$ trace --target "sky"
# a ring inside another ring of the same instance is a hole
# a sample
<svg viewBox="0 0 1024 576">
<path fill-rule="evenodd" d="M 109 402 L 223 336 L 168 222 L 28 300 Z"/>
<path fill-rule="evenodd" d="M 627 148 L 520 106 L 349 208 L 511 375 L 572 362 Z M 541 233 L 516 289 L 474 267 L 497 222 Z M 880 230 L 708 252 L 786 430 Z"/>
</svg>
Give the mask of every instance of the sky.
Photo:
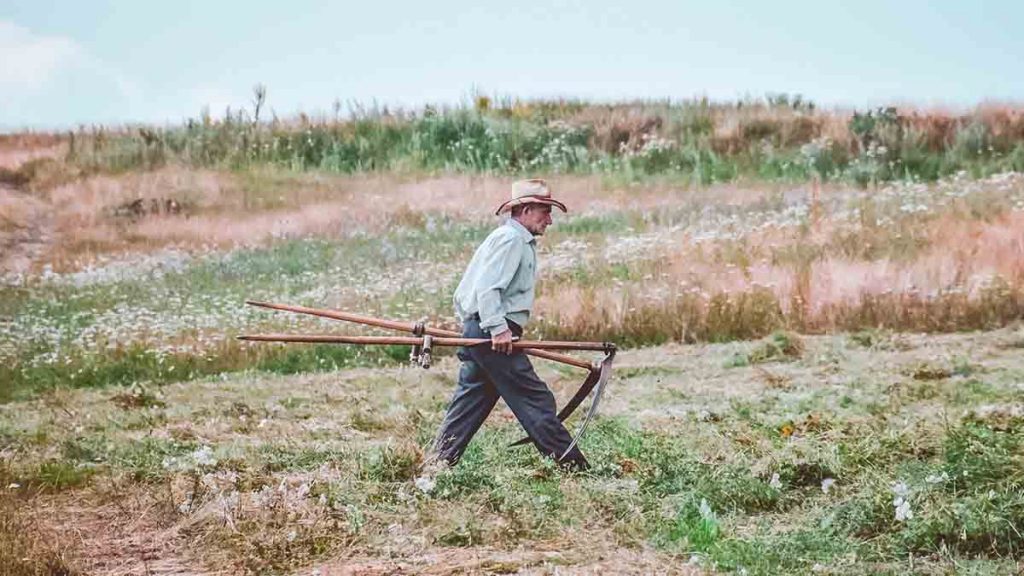
<svg viewBox="0 0 1024 576">
<path fill-rule="evenodd" d="M 279 116 L 330 113 L 334 102 L 419 107 L 426 103 L 460 103 L 477 93 L 525 98 L 568 97 L 596 100 L 709 98 L 723 101 L 774 93 L 801 94 L 822 106 L 865 107 L 887 104 L 968 107 L 984 101 L 1024 102 L 1024 1 L 906 0 L 815 1 L 711 0 L 696 1 L 612 0 L 533 1 L 527 0 L 334 1 L 291 0 L 287 2 L 162 0 L 0 0 L 0 129 L 75 127 L 82 124 L 179 123 L 208 107 L 217 116 L 227 107 L 251 109 L 252 87 L 259 82 L 267 87 L 267 107 Z"/>
</svg>

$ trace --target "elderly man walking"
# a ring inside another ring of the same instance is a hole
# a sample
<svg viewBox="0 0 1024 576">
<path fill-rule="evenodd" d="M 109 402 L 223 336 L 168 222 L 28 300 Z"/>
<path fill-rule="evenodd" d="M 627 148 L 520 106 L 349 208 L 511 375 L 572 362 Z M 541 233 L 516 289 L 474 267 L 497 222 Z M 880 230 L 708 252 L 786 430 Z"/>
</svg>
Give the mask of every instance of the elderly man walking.
<svg viewBox="0 0 1024 576">
<path fill-rule="evenodd" d="M 469 338 L 490 338 L 490 343 L 460 349 L 458 354 L 461 364 L 458 383 L 435 444 L 438 457 L 451 465 L 459 460 L 471 439 L 501 397 L 505 401 L 542 455 L 558 459 L 572 443 L 571 436 L 557 416 L 554 395 L 537 375 L 524 352 L 512 348 L 513 338 L 519 338 L 531 314 L 537 270 L 536 240 L 552 222 L 551 212 L 554 205 L 566 213 L 565 204 L 553 198 L 546 182 L 540 178 L 514 182 L 511 197 L 498 208 L 496 214 L 509 213 L 509 218 L 489 235 L 475 252 L 454 295 L 455 312 L 463 324 L 463 336 Z M 585 469 L 589 465 L 577 446 L 558 463 L 572 469 Z"/>
</svg>

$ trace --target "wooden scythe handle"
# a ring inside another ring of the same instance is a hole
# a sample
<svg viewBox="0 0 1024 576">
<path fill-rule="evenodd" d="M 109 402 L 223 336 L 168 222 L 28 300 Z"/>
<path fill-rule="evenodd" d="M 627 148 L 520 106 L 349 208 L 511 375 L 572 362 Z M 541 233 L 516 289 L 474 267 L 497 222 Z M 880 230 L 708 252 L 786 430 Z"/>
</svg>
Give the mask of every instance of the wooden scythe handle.
<svg viewBox="0 0 1024 576">
<path fill-rule="evenodd" d="M 404 322 L 382 319 L 341 311 L 313 308 L 302 306 L 247 300 L 246 304 L 264 308 L 291 312 L 357 323 L 382 328 L 411 333 L 415 332 L 415 324 L 411 322 Z M 556 352 L 532 348 L 528 348 L 523 351 L 529 355 L 563 363 L 591 371 L 595 370 L 595 364 Z M 437 337 L 462 338 L 458 332 L 426 326 L 424 330 L 425 334 Z"/>
</svg>

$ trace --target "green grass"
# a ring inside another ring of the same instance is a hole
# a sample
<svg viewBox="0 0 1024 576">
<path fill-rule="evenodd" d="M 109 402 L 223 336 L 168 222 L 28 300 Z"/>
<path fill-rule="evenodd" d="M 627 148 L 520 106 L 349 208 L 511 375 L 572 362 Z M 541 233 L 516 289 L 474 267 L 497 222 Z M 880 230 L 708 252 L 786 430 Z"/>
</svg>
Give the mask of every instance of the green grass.
<svg viewBox="0 0 1024 576">
<path fill-rule="evenodd" d="M 183 126 L 114 132 L 100 128 L 74 133 L 69 155 L 82 170 L 115 172 L 179 162 L 196 167 L 219 167 L 237 170 L 260 166 L 337 172 L 428 171 L 488 172 L 510 174 L 579 172 L 604 174 L 613 181 L 632 182 L 660 177 L 697 186 L 743 178 L 780 181 L 843 180 L 865 186 L 893 180 L 935 180 L 964 170 L 976 177 L 1024 168 L 1024 146 L 1018 131 L 1001 125 L 1018 121 L 978 111 L 928 125 L 929 114 L 904 115 L 892 108 L 869 109 L 846 118 L 802 104 L 798 108 L 770 99 L 715 103 L 706 101 L 620 103 L 608 106 L 575 101 L 506 101 L 493 106 L 426 107 L 422 110 L 396 113 L 358 107 L 348 119 L 255 123 L 242 110 L 216 119 L 208 115 L 186 121 Z M 825 139 L 827 125 L 846 122 L 846 134 Z M 952 135 L 935 132 L 943 121 L 952 122 Z M 13 172 L 4 178 L 17 182 L 28 176 Z M 730 121 L 732 129 L 717 125 Z"/>
<path fill-rule="evenodd" d="M 407 553 L 404 537 L 429 550 L 519 550 L 554 540 L 574 549 L 583 530 L 590 550 L 612 557 L 625 548 L 661 562 L 695 562 L 709 569 L 740 573 L 893 573 L 946 571 L 960 565 L 982 574 L 1005 573 L 1021 553 L 1024 516 L 1021 416 L 1014 408 L 1018 358 L 1003 346 L 1007 333 L 944 337 L 950 352 L 938 355 L 960 372 L 938 379 L 916 379 L 905 370 L 929 348 L 850 345 L 848 338 L 803 336 L 797 346 L 782 332 L 745 348 L 778 350 L 792 383 L 783 389 L 764 386 L 743 375 L 744 368 L 723 366 L 738 344 L 704 345 L 697 350 L 627 351 L 606 403 L 581 445 L 593 467 L 584 473 L 564 473 L 529 447 L 507 447 L 521 433 L 516 422 L 488 421 L 456 467 L 438 472 L 429 488 L 417 481 L 452 384 L 449 377 L 388 367 L 352 375 L 248 375 L 165 386 L 154 401 L 127 405 L 110 391 L 84 390 L 48 394 L 43 401 L 8 405 L 0 415 L 0 447 L 9 456 L 8 481 L 50 493 L 101 489 L 112 484 L 151 495 L 170 511 L 166 527 L 180 522 L 209 558 L 233 558 L 253 571 L 283 570 L 355 547 L 367 558 Z M 900 519 L 893 503 L 897 493 L 907 500 L 911 516 Z M 969 342 L 974 354 L 952 353 Z M 823 372 L 837 377 L 824 384 Z"/>
</svg>

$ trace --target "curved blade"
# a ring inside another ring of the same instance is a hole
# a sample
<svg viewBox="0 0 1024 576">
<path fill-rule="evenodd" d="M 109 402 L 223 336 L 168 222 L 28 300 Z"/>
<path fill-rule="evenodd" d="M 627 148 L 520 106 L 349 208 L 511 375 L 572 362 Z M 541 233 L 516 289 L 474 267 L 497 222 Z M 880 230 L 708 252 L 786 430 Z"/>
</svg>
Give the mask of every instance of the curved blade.
<svg viewBox="0 0 1024 576">
<path fill-rule="evenodd" d="M 601 378 L 601 367 L 595 366 L 577 391 L 559 412 L 557 416 L 559 420 L 564 422 L 573 413 L 595 386 Z M 527 444 L 531 441 L 531 437 L 527 436 L 509 445 L 511 447 Z"/>
<path fill-rule="evenodd" d="M 593 418 L 596 414 L 601 398 L 610 378 L 612 364 L 615 354 L 614 348 L 601 364 L 600 377 L 596 386 L 592 402 L 585 419 L 578 431 L 575 437 L 562 455 L 557 459 L 560 463 L 576 445 L 582 437 Z"/>
</svg>

